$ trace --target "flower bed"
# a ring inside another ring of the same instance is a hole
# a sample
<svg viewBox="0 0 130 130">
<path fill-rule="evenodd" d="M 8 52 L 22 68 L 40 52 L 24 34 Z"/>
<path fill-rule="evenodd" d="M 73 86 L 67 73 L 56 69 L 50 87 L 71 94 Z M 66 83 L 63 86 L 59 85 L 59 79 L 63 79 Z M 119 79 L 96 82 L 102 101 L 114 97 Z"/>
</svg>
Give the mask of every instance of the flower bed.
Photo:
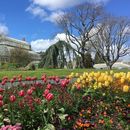
<svg viewBox="0 0 130 130">
<path fill-rule="evenodd" d="M 52 76 L 48 77 L 45 75 L 42 76 L 40 81 L 35 77 L 27 77 L 26 82 L 22 81 L 22 77 L 21 75 L 17 77 L 15 76 L 9 80 L 8 77 L 4 77 L 1 83 L 2 87 L 0 89 L 0 124 L 1 130 L 6 130 L 10 129 L 23 130 L 56 130 L 87 130 L 91 129 L 102 130 L 106 129 L 111 130 L 126 130 L 130 128 L 129 124 L 130 120 L 129 112 L 130 106 L 129 102 L 130 96 L 129 94 L 130 90 L 130 73 L 115 73 L 111 72 L 95 72 L 86 73 L 86 72 L 81 75 L 72 73 L 64 79 L 60 79 L 60 78 L 56 76 Z M 7 81 L 10 81 L 10 87 L 6 88 Z M 15 81 L 19 81 L 18 82 L 17 86 L 14 85 Z"/>
</svg>

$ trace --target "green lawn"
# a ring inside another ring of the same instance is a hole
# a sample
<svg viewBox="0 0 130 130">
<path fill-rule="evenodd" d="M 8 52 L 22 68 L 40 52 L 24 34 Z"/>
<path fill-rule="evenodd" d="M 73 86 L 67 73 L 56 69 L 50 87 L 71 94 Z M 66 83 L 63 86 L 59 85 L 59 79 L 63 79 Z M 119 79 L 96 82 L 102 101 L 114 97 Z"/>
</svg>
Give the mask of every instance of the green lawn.
<svg viewBox="0 0 130 130">
<path fill-rule="evenodd" d="M 1 80 L 3 76 L 9 76 L 7 77 L 11 78 L 15 75 L 16 76 L 22 74 L 24 78 L 27 76 L 35 76 L 39 78 L 40 78 L 42 74 L 46 74 L 50 76 L 52 76 L 56 75 L 62 77 L 68 75 L 72 72 L 77 73 L 75 72 L 82 73 L 86 71 L 88 72 L 93 71 L 105 71 L 107 70 L 103 70 L 87 69 L 38 69 L 34 71 L 25 71 L 11 70 L 13 71 L 1 70 L 0 73 L 0 78 Z M 121 69 L 123 70 L 114 70 L 114 72 L 118 72 L 123 71 L 121 72 L 126 72 L 130 71 L 130 70 L 126 69 Z"/>
</svg>

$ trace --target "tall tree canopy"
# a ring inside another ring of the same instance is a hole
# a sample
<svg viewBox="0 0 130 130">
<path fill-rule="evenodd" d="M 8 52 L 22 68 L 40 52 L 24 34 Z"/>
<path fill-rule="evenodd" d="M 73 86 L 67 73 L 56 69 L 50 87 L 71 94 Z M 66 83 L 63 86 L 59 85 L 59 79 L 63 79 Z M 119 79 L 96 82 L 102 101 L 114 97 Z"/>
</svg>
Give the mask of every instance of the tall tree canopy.
<svg viewBox="0 0 130 130">
<path fill-rule="evenodd" d="M 102 6 L 93 4 L 91 3 L 85 3 L 87 4 L 80 5 L 76 7 L 70 11 L 66 13 L 64 14 L 66 15 L 61 16 L 60 20 L 58 22 L 59 25 L 66 35 L 66 40 L 67 38 L 68 42 L 74 45 L 73 49 L 76 51 L 78 55 L 80 55 L 82 62 L 82 67 L 86 68 L 88 67 L 86 62 L 85 55 L 88 51 L 90 48 L 89 43 L 91 38 L 95 36 L 98 32 L 97 24 L 101 19 L 103 13 L 103 9 Z M 97 28 L 96 32 L 95 30 L 94 32 L 94 28 Z"/>
</svg>

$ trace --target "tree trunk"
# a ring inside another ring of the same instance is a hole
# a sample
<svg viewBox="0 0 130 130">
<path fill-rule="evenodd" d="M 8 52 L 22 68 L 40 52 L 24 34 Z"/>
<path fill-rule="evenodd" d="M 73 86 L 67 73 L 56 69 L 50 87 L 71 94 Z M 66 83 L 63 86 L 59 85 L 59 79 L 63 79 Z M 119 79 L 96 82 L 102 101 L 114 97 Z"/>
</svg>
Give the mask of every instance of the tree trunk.
<svg viewBox="0 0 130 130">
<path fill-rule="evenodd" d="M 113 65 L 114 64 L 107 64 L 108 69 L 111 70 Z"/>
<path fill-rule="evenodd" d="M 87 68 L 87 66 L 85 58 L 85 54 L 81 54 L 82 67 L 83 68 Z"/>
</svg>

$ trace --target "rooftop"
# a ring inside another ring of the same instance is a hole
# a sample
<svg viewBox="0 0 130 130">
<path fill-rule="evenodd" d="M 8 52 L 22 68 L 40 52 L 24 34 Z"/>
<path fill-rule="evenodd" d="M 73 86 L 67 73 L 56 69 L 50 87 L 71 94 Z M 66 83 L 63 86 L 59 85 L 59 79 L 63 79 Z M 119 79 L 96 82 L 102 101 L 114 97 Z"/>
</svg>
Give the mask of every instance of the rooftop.
<svg viewBox="0 0 130 130">
<path fill-rule="evenodd" d="M 24 44 L 28 45 L 28 42 L 21 40 L 20 40 L 13 38 L 5 36 L 1 36 L 0 34 L 0 40 L 11 41 L 17 43 Z"/>
</svg>

